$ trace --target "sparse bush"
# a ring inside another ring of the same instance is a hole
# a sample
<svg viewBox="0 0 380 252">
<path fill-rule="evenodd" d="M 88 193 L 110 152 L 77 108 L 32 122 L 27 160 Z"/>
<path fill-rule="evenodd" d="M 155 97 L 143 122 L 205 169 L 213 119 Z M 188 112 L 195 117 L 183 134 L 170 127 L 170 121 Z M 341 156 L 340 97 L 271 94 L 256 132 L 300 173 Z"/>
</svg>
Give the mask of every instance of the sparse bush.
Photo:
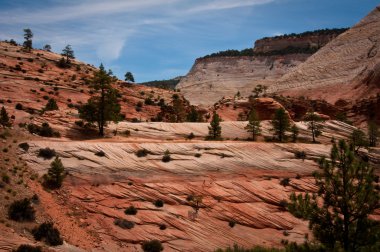
<svg viewBox="0 0 380 252">
<path fill-rule="evenodd" d="M 194 138 L 195 136 L 193 132 L 191 132 L 186 138 L 190 140 Z"/>
<path fill-rule="evenodd" d="M 26 244 L 24 244 L 20 245 L 16 250 L 13 250 L 13 252 L 42 252 L 42 250 L 40 246 L 34 246 Z"/>
<path fill-rule="evenodd" d="M 155 201 L 154 204 L 156 207 L 163 207 L 164 203 L 162 200 L 159 199 Z"/>
<path fill-rule="evenodd" d="M 57 156 L 54 161 L 51 164 L 47 174 L 44 175 L 44 180 L 43 185 L 48 188 L 53 189 L 61 188 L 63 180 L 65 176 L 65 169 L 61 161 Z"/>
<path fill-rule="evenodd" d="M 102 157 L 106 156 L 105 152 L 101 150 L 99 151 L 98 151 L 94 154 L 97 156 Z"/>
<path fill-rule="evenodd" d="M 290 178 L 284 178 L 280 181 L 280 185 L 284 186 L 285 187 L 289 185 L 290 183 Z"/>
<path fill-rule="evenodd" d="M 304 161 L 306 157 L 306 155 L 305 151 L 297 151 L 294 153 L 295 157 L 295 158 L 300 159 L 302 159 Z"/>
<path fill-rule="evenodd" d="M 123 219 L 115 219 L 114 224 L 124 229 L 132 229 L 134 226 L 135 225 L 134 222 Z"/>
<path fill-rule="evenodd" d="M 142 248 L 144 252 L 159 252 L 164 250 L 164 249 L 160 241 L 156 240 L 153 240 L 149 241 L 144 241 L 142 244 Z"/>
<path fill-rule="evenodd" d="M 169 150 L 166 150 L 163 157 L 162 158 L 162 162 L 165 162 L 166 163 L 171 161 L 171 158 Z"/>
<path fill-rule="evenodd" d="M 203 155 L 200 153 L 196 153 L 194 156 L 198 158 L 199 158 Z"/>
<path fill-rule="evenodd" d="M 144 102 L 146 106 L 147 105 L 154 105 L 154 101 L 150 98 L 148 98 L 150 97 L 146 98 Z"/>
<path fill-rule="evenodd" d="M 193 201 L 194 199 L 194 195 L 190 194 L 192 195 L 188 195 L 186 198 L 187 201 Z"/>
<path fill-rule="evenodd" d="M 7 184 L 11 183 L 10 182 L 10 178 L 7 174 L 3 174 L 2 177 L 2 181 Z"/>
<path fill-rule="evenodd" d="M 35 219 L 35 211 L 29 199 L 25 198 L 26 199 L 14 201 L 9 207 L 8 210 L 8 217 L 13 220 L 18 221 L 34 221 Z"/>
<path fill-rule="evenodd" d="M 234 220 L 231 220 L 229 221 L 229 225 L 232 229 L 236 224 L 236 222 Z"/>
<path fill-rule="evenodd" d="M 23 108 L 23 105 L 21 103 L 17 103 L 15 107 L 15 109 L 20 110 L 24 109 Z"/>
<path fill-rule="evenodd" d="M 34 228 L 32 231 L 33 237 L 34 235 L 35 240 L 39 241 L 43 241 L 47 244 L 51 246 L 63 245 L 63 239 L 61 238 L 59 230 L 53 226 L 53 223 L 49 222 L 44 222 L 46 223 L 42 223 L 39 227 Z"/>
<path fill-rule="evenodd" d="M 136 152 L 136 156 L 139 157 L 144 157 L 148 155 L 150 153 L 147 149 L 143 148 L 144 149 L 140 149 Z"/>
<path fill-rule="evenodd" d="M 125 130 L 124 133 L 125 136 L 129 137 L 131 135 L 131 131 L 129 130 Z"/>
<path fill-rule="evenodd" d="M 45 159 L 50 159 L 54 157 L 55 155 L 56 157 L 56 153 L 54 149 L 51 149 L 47 147 L 46 148 L 42 148 L 39 150 L 38 157 L 43 157 Z"/>
<path fill-rule="evenodd" d="M 125 214 L 130 215 L 136 215 L 138 210 L 133 206 L 129 206 L 124 212 Z"/>
<path fill-rule="evenodd" d="M 56 99 L 50 98 L 52 99 L 49 99 L 47 104 L 46 105 L 44 109 L 46 111 L 58 110 L 58 106 L 55 100 Z"/>
</svg>

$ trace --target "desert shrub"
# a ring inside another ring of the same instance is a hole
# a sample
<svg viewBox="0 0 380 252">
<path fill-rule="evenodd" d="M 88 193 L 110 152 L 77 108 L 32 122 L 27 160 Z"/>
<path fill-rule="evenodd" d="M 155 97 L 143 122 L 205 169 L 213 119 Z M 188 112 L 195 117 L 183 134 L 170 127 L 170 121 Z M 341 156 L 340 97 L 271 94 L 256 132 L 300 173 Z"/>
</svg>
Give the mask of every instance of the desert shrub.
<svg viewBox="0 0 380 252">
<path fill-rule="evenodd" d="M 24 244 L 20 245 L 16 250 L 13 250 L 13 252 L 42 252 L 42 250 L 40 246 L 34 246 L 26 244 Z"/>
<path fill-rule="evenodd" d="M 5 149 L 4 147 L 2 151 L 5 153 L 9 152 L 8 151 L 8 148 L 5 147 Z"/>
<path fill-rule="evenodd" d="M 53 223 L 49 222 L 45 222 L 40 225 L 32 230 L 32 233 L 36 241 L 43 241 L 47 244 L 51 246 L 63 245 L 63 239 L 61 238 L 59 230 L 53 226 Z"/>
<path fill-rule="evenodd" d="M 42 136 L 46 137 L 50 137 L 54 136 L 54 132 L 52 128 L 50 127 L 48 123 L 43 123 L 42 126 L 39 131 L 39 135 Z"/>
<path fill-rule="evenodd" d="M 284 178 L 280 181 L 280 185 L 284 186 L 284 187 L 289 185 L 290 183 L 290 178 Z"/>
<path fill-rule="evenodd" d="M 42 68 L 37 71 L 40 73 L 44 73 L 44 70 Z"/>
<path fill-rule="evenodd" d="M 44 100 L 48 100 L 49 98 L 49 96 L 45 95 L 43 97 Z"/>
<path fill-rule="evenodd" d="M 44 109 L 46 111 L 58 110 L 58 106 L 55 100 L 56 99 L 50 98 L 52 99 L 49 99 Z"/>
<path fill-rule="evenodd" d="M 195 136 L 193 132 L 191 132 L 186 138 L 190 140 L 194 138 Z"/>
<path fill-rule="evenodd" d="M 66 105 L 70 108 L 74 108 L 74 104 L 70 103 Z"/>
<path fill-rule="evenodd" d="M 164 230 L 168 227 L 164 224 L 160 224 L 159 228 L 160 230 Z"/>
<path fill-rule="evenodd" d="M 96 156 L 103 157 L 106 155 L 104 151 L 100 150 L 101 151 L 97 151 L 95 154 Z"/>
<path fill-rule="evenodd" d="M 155 201 L 154 204 L 156 207 L 163 207 L 164 203 L 162 200 L 159 199 Z"/>
<path fill-rule="evenodd" d="M 301 175 L 299 174 L 297 174 L 296 177 L 296 179 L 301 179 Z"/>
<path fill-rule="evenodd" d="M 144 252 L 159 252 L 164 250 L 164 249 L 160 241 L 156 240 L 153 240 L 149 241 L 144 241 L 142 244 L 142 248 Z"/>
<path fill-rule="evenodd" d="M 234 220 L 231 220 L 229 221 L 229 225 L 232 229 L 236 224 L 236 222 Z"/>
<path fill-rule="evenodd" d="M 38 157 L 41 157 L 45 159 L 50 159 L 54 157 L 55 155 L 56 157 L 56 153 L 54 149 L 51 149 L 47 147 L 46 148 L 42 148 L 39 150 Z"/>
<path fill-rule="evenodd" d="M 198 158 L 199 158 L 203 155 L 200 153 L 196 153 L 194 156 Z"/>
<path fill-rule="evenodd" d="M 162 162 L 165 162 L 166 163 L 171 161 L 171 158 L 169 150 L 166 150 L 163 157 L 162 158 Z"/>
<path fill-rule="evenodd" d="M 144 100 L 145 105 L 154 105 L 154 101 L 150 98 L 149 97 Z"/>
<path fill-rule="evenodd" d="M 281 209 L 286 210 L 288 204 L 287 200 L 281 200 L 279 203 L 279 204 L 281 208 Z"/>
<path fill-rule="evenodd" d="M 139 157 L 144 157 L 148 155 L 150 153 L 147 149 L 143 148 L 144 149 L 140 149 L 136 152 L 136 156 Z"/>
<path fill-rule="evenodd" d="M 35 61 L 31 58 L 28 58 L 27 60 L 28 62 L 32 62 Z"/>
<path fill-rule="evenodd" d="M 15 107 L 15 109 L 20 110 L 24 109 L 23 108 L 23 105 L 21 103 L 17 103 Z"/>
<path fill-rule="evenodd" d="M 139 101 L 136 105 L 136 107 L 142 108 L 143 106 L 143 105 L 142 101 Z"/>
<path fill-rule="evenodd" d="M 10 178 L 7 174 L 3 174 L 2 177 L 2 181 L 7 184 L 11 183 L 10 182 Z"/>
<path fill-rule="evenodd" d="M 297 151 L 295 153 L 294 152 L 295 158 L 305 160 L 306 156 L 306 155 L 305 151 Z"/>
<path fill-rule="evenodd" d="M 124 133 L 125 137 L 126 135 L 127 137 L 131 135 L 131 131 L 129 130 L 125 130 Z"/>
<path fill-rule="evenodd" d="M 35 219 L 35 211 L 29 199 L 25 198 L 23 200 L 19 200 L 15 201 L 9 206 L 8 211 L 8 218 L 16 221 L 34 221 Z"/>
<path fill-rule="evenodd" d="M 138 210 L 133 206 L 129 206 L 124 212 L 125 214 L 130 215 L 136 215 Z"/>
<path fill-rule="evenodd" d="M 135 225 L 134 222 L 123 219 L 115 219 L 114 224 L 124 229 L 132 229 L 134 226 Z"/>
</svg>

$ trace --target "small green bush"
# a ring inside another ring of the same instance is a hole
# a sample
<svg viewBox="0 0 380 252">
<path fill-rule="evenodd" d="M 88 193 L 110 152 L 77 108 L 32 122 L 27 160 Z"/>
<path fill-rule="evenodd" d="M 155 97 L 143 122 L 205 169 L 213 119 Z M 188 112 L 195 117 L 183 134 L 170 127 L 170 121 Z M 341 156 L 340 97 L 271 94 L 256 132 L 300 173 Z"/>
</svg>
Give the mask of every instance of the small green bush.
<svg viewBox="0 0 380 252">
<path fill-rule="evenodd" d="M 51 246 L 63 245 L 63 239 L 61 238 L 59 230 L 53 226 L 53 223 L 49 222 L 44 222 L 46 223 L 42 223 L 39 227 L 34 228 L 32 231 L 33 237 L 34 235 L 35 240 L 39 241 L 43 241 L 47 244 Z"/>
<path fill-rule="evenodd" d="M 125 214 L 130 215 L 136 215 L 138 210 L 133 206 L 129 206 L 124 212 Z"/>
<path fill-rule="evenodd" d="M 51 149 L 47 147 L 46 148 L 42 148 L 39 150 L 38 157 L 43 157 L 45 159 L 50 159 L 56 156 L 56 153 L 54 149 Z"/>
<path fill-rule="evenodd" d="M 143 148 L 144 149 L 140 149 L 136 152 L 136 156 L 139 157 L 144 157 L 148 155 L 150 153 L 147 149 Z"/>
<path fill-rule="evenodd" d="M 132 229 L 134 226 L 135 225 L 134 222 L 123 219 L 115 219 L 114 224 L 124 229 Z"/>
<path fill-rule="evenodd" d="M 34 246 L 26 244 L 24 244 L 20 245 L 16 250 L 13 250 L 13 252 L 42 252 L 42 248 L 38 246 Z"/>
<path fill-rule="evenodd" d="M 8 215 L 9 219 L 17 221 L 34 221 L 35 219 L 35 211 L 29 199 L 25 198 L 23 200 L 19 200 L 15 201 L 9 206 L 8 211 Z"/>
<path fill-rule="evenodd" d="M 156 207 L 163 207 L 164 203 L 162 200 L 159 199 L 155 201 L 154 204 Z"/>
<path fill-rule="evenodd" d="M 142 248 L 144 252 L 159 252 L 164 250 L 164 249 L 160 241 L 156 240 L 153 240 L 149 241 L 144 241 L 142 244 Z"/>
<path fill-rule="evenodd" d="M 166 163 L 171 161 L 171 158 L 169 150 L 166 150 L 163 157 L 162 158 L 162 162 L 165 162 Z"/>
</svg>

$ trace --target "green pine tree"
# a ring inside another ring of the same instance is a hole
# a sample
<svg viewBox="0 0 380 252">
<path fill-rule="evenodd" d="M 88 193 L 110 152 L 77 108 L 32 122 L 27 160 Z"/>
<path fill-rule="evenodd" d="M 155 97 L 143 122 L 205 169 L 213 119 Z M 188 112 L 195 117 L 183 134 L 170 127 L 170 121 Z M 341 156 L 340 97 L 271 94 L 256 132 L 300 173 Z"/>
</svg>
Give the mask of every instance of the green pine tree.
<svg viewBox="0 0 380 252">
<path fill-rule="evenodd" d="M 130 72 L 126 72 L 125 77 L 125 81 L 128 81 L 135 82 L 135 80 L 133 74 Z"/>
<path fill-rule="evenodd" d="M 325 122 L 324 121 L 319 115 L 314 112 L 309 112 L 305 117 L 305 121 L 307 121 L 308 129 L 311 130 L 313 142 L 314 143 L 316 142 L 316 138 L 322 134 L 323 125 L 321 125 L 321 122 Z"/>
<path fill-rule="evenodd" d="M 24 40 L 23 46 L 26 51 L 30 52 L 32 48 L 32 42 L 33 34 L 31 30 L 32 29 L 26 28 L 28 29 L 24 29 L 24 36 L 25 42 Z"/>
<path fill-rule="evenodd" d="M 248 123 L 245 129 L 252 134 L 252 140 L 255 141 L 258 134 L 259 135 L 261 132 L 261 128 L 260 121 L 255 110 L 256 109 L 252 109 L 249 114 L 248 121 Z"/>
<path fill-rule="evenodd" d="M 91 86 L 94 90 L 94 95 L 88 100 L 87 104 L 83 105 L 79 110 L 80 118 L 92 123 L 96 122 L 98 127 L 99 133 L 100 136 L 104 136 L 104 129 L 109 121 L 117 122 L 121 120 L 120 112 L 121 108 L 117 98 L 118 94 L 117 90 L 112 87 L 112 83 L 113 79 L 105 70 L 101 63 L 99 70 L 94 75 Z"/>
<path fill-rule="evenodd" d="M 299 134 L 299 130 L 297 126 L 294 124 L 293 124 L 291 128 L 290 129 L 290 130 L 292 134 L 292 141 L 295 142 L 296 142 Z"/>
<path fill-rule="evenodd" d="M 365 134 L 362 130 L 358 129 L 355 129 L 352 133 L 350 138 L 350 142 L 353 150 L 356 152 L 358 152 L 360 148 L 369 146 L 368 145 L 368 141 L 367 138 Z"/>
<path fill-rule="evenodd" d="M 274 135 L 280 142 L 284 141 L 286 136 L 286 132 L 289 131 L 290 127 L 289 117 L 284 108 L 280 108 L 275 111 L 274 119 L 271 121 L 272 125 L 272 131 L 274 131 Z"/>
<path fill-rule="evenodd" d="M 221 120 L 218 114 L 214 111 L 212 119 L 208 128 L 209 129 L 209 133 L 207 139 L 213 140 L 217 140 L 221 139 L 221 128 L 220 124 Z"/>
<path fill-rule="evenodd" d="M 65 176 L 65 169 L 61 161 L 57 156 L 54 161 L 51 164 L 49 170 L 48 168 L 48 172 L 44 177 L 44 182 L 45 186 L 50 188 L 52 189 L 56 189 L 61 187 Z"/>
<path fill-rule="evenodd" d="M 343 247 L 344 251 L 377 251 L 380 247 L 380 223 L 368 218 L 370 214 L 380 207 L 379 203 L 380 197 L 379 187 L 376 183 L 374 174 L 374 170 L 368 163 L 357 157 L 344 140 L 340 140 L 338 145 L 334 143 L 331 151 L 330 160 L 323 158 L 318 162 L 322 171 L 315 173 L 316 185 L 318 189 L 318 193 L 311 196 L 307 193 L 304 197 L 301 193 L 297 196 L 293 193 L 290 198 L 291 202 L 288 206 L 289 211 L 297 217 L 305 219 L 309 221 L 309 227 L 313 231 L 314 237 L 327 247 L 329 251 L 335 248 Z"/>
</svg>

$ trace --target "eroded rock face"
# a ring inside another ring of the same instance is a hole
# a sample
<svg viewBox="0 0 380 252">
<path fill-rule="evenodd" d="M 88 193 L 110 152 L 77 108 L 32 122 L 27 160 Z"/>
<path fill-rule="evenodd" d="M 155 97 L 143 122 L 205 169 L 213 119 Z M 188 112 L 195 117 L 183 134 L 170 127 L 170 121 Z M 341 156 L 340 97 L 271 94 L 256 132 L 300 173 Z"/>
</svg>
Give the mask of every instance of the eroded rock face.
<svg viewBox="0 0 380 252">
<path fill-rule="evenodd" d="M 295 55 L 244 57 L 222 57 L 202 59 L 197 60 L 188 74 L 180 82 L 177 87 L 181 92 L 192 104 L 199 105 L 212 105 L 224 96 L 232 96 L 238 92 L 245 96 L 249 96 L 256 85 L 260 84 L 264 85 L 281 77 L 291 69 L 303 62 L 311 55 L 308 54 L 299 54 Z"/>
<path fill-rule="evenodd" d="M 340 99 L 351 101 L 362 98 L 367 98 L 379 92 L 379 86 L 375 83 L 378 78 L 380 55 L 379 51 L 380 45 L 380 7 L 377 7 L 356 25 L 346 32 L 342 34 L 317 52 L 301 65 L 288 73 L 270 86 L 269 92 L 279 92 L 286 95 L 297 96 L 302 95 L 321 99 L 325 99 L 329 102 L 333 103 Z"/>
</svg>

